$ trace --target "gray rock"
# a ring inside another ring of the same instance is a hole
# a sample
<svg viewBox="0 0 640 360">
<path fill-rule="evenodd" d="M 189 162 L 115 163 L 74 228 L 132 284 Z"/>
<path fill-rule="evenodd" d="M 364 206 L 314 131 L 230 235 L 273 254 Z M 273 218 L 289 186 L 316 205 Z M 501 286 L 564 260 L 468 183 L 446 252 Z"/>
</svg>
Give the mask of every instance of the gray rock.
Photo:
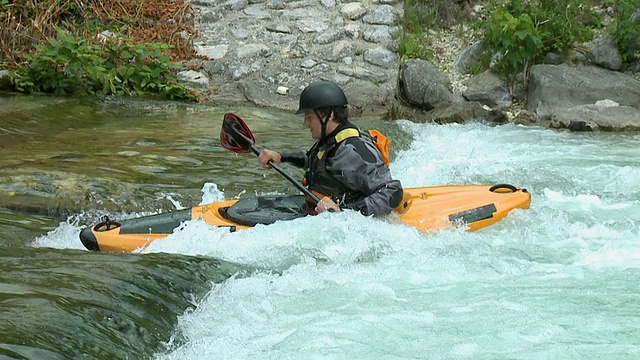
<svg viewBox="0 0 640 360">
<path fill-rule="evenodd" d="M 366 62 L 385 68 L 392 68 L 396 66 L 399 59 L 397 54 L 385 48 L 379 47 L 374 48 L 366 50 L 363 54 L 363 58 Z"/>
<path fill-rule="evenodd" d="M 465 82 L 467 89 L 463 92 L 463 96 L 469 101 L 476 101 L 491 107 L 502 106 L 509 106 L 512 104 L 511 97 L 506 84 L 501 78 L 489 71 L 486 71 L 478 75 L 472 77 Z"/>
<path fill-rule="evenodd" d="M 282 23 L 269 23 L 271 24 L 267 24 L 266 29 L 269 31 L 288 34 L 292 33 L 292 32 L 291 28 L 287 25 Z"/>
<path fill-rule="evenodd" d="M 302 62 L 301 63 L 301 67 L 307 69 L 313 68 L 317 63 L 317 62 L 311 59 L 307 59 Z"/>
<path fill-rule="evenodd" d="M 350 66 L 340 65 L 337 69 L 338 73 L 352 77 L 357 79 L 370 81 L 375 82 L 382 82 L 386 81 L 387 77 L 383 72 L 379 72 L 369 69 L 358 66 Z"/>
<path fill-rule="evenodd" d="M 210 59 L 215 60 L 223 58 L 227 53 L 229 46 L 228 44 L 219 44 L 221 45 L 203 46 L 195 46 L 197 55 L 204 56 Z"/>
<path fill-rule="evenodd" d="M 623 61 L 622 56 L 612 36 L 608 35 L 595 41 L 589 50 L 589 58 L 593 64 L 612 70 L 621 70 Z"/>
<path fill-rule="evenodd" d="M 269 47 L 263 44 L 248 44 L 240 47 L 237 51 L 237 59 L 243 59 L 256 56 L 267 56 L 270 54 L 271 50 Z"/>
<path fill-rule="evenodd" d="M 464 123 L 474 121 L 486 120 L 491 114 L 491 112 L 487 110 L 478 102 L 451 102 L 449 103 L 442 103 L 426 114 L 425 119 L 441 124 L 452 123 Z"/>
<path fill-rule="evenodd" d="M 205 9 L 201 12 L 200 16 L 200 20 L 204 23 L 214 23 L 220 21 L 224 18 L 224 15 L 218 11 L 210 9 Z"/>
<path fill-rule="evenodd" d="M 344 34 L 348 37 L 354 40 L 356 40 L 360 38 L 362 32 L 360 26 L 356 24 L 347 24 L 344 28 Z"/>
<path fill-rule="evenodd" d="M 304 20 L 299 20 L 295 22 L 294 26 L 300 31 L 305 33 L 320 32 L 325 31 L 328 27 L 327 23 L 323 21 L 306 19 Z"/>
<path fill-rule="evenodd" d="M 236 81 L 244 77 L 249 74 L 253 73 L 259 70 L 261 68 L 260 67 L 259 63 L 255 62 L 250 65 L 240 65 L 234 69 L 232 69 L 232 78 L 235 82 Z"/>
<path fill-rule="evenodd" d="M 323 19 L 326 15 L 314 8 L 309 9 L 303 9 L 283 10 L 279 11 L 275 18 L 279 19 L 282 21 L 291 21 L 303 19 L 315 19 L 315 21 L 320 21 L 317 19 Z"/>
<path fill-rule="evenodd" d="M 371 13 L 363 17 L 363 22 L 374 25 L 391 25 L 396 23 L 397 19 L 396 12 L 393 6 L 384 4 L 379 6 Z"/>
<path fill-rule="evenodd" d="M 243 9 L 249 5 L 248 1 L 246 0 L 227 0 L 222 6 L 225 10 L 236 11 L 242 10 Z"/>
<path fill-rule="evenodd" d="M 321 3 L 323 7 L 330 9 L 331 9 L 335 8 L 336 4 L 336 1 L 334 0 L 320 0 Z"/>
<path fill-rule="evenodd" d="M 396 38 L 399 34 L 399 29 L 396 27 L 392 27 L 385 25 L 368 25 L 364 30 L 363 35 L 363 39 L 369 42 L 376 43 L 386 43 L 390 42 Z"/>
<path fill-rule="evenodd" d="M 343 40 L 336 43 L 332 48 L 331 55 L 327 60 L 337 60 L 354 55 L 355 53 L 355 46 L 349 41 Z"/>
<path fill-rule="evenodd" d="M 204 89 L 208 88 L 209 84 L 209 79 L 207 75 L 203 73 L 197 71 L 191 70 L 186 71 L 182 71 L 176 74 L 176 78 L 178 81 L 187 83 L 192 86 L 196 88 Z"/>
<path fill-rule="evenodd" d="M 338 40 L 343 37 L 344 33 L 342 30 L 333 30 L 331 29 L 319 35 L 314 41 L 315 42 L 319 44 L 325 44 L 332 43 Z"/>
<path fill-rule="evenodd" d="M 265 35 L 265 40 L 276 45 L 283 45 L 292 44 L 297 42 L 297 36 L 292 34 L 278 33 L 270 33 Z"/>
<path fill-rule="evenodd" d="M 611 131 L 636 131 L 640 130 L 640 109 L 627 106 L 605 106 L 594 104 L 580 105 L 570 108 L 560 110 L 553 115 L 553 120 L 550 126 L 557 128 L 566 128 L 573 131 L 592 131 L 596 130 Z"/>
<path fill-rule="evenodd" d="M 476 42 L 461 52 L 454 62 L 452 66 L 453 70 L 461 74 L 466 74 L 470 73 L 472 67 L 480 64 L 480 60 L 482 55 L 486 48 L 482 42 Z"/>
<path fill-rule="evenodd" d="M 268 0 L 266 6 L 269 9 L 278 10 L 285 9 L 286 5 L 284 0 Z"/>
<path fill-rule="evenodd" d="M 438 69 L 431 63 L 427 61 L 419 59 L 411 59 L 401 68 L 398 77 L 398 97 L 410 105 L 426 110 L 431 110 L 438 106 L 450 104 L 459 101 L 450 90 L 451 82 L 447 75 Z"/>
<path fill-rule="evenodd" d="M 8 71 L 4 70 L 0 70 L 0 90 L 11 90 L 13 87 L 13 80 L 10 75 Z"/>
<path fill-rule="evenodd" d="M 535 65 L 531 67 L 529 79 L 527 109 L 539 116 L 552 115 L 562 110 L 580 105 L 594 104 L 598 101 L 609 99 L 623 106 L 628 106 L 640 109 L 640 82 L 631 76 L 621 73 L 594 66 L 575 67 L 563 64 L 564 65 Z"/>
<path fill-rule="evenodd" d="M 254 31 L 260 27 L 259 23 L 249 18 L 239 18 L 229 25 L 229 31 L 233 37 L 239 40 L 248 39 L 252 35 Z"/>
<path fill-rule="evenodd" d="M 258 4 L 254 5 L 252 5 L 244 9 L 243 11 L 245 14 L 254 18 L 254 20 L 260 20 L 269 19 L 271 18 L 270 13 L 265 10 L 262 5 Z"/>
<path fill-rule="evenodd" d="M 367 10 L 363 3 L 359 2 L 352 2 L 346 4 L 341 7 L 341 13 L 346 19 L 353 20 L 357 20 L 364 16 L 367 12 Z"/>
<path fill-rule="evenodd" d="M 556 53 L 550 52 L 545 55 L 545 59 L 543 63 L 553 65 L 558 65 L 562 64 L 564 60 L 562 55 Z"/>
</svg>

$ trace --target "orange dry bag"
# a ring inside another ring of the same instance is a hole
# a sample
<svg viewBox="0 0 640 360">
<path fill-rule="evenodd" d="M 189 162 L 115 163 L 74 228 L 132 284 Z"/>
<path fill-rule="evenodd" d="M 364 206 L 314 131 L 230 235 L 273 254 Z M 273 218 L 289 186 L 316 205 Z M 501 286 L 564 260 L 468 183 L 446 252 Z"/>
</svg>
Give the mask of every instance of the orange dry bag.
<svg viewBox="0 0 640 360">
<path fill-rule="evenodd" d="M 373 129 L 368 130 L 368 131 L 375 145 L 381 153 L 383 161 L 384 161 L 385 165 L 389 166 L 389 148 L 391 144 L 391 140 L 390 140 L 383 134 L 380 131 Z"/>
</svg>

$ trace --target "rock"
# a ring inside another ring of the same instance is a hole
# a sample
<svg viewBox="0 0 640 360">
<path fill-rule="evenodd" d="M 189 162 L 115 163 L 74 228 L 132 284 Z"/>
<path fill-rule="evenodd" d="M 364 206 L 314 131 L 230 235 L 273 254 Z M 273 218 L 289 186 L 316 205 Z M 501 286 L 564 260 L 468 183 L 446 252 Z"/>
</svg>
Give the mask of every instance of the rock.
<svg viewBox="0 0 640 360">
<path fill-rule="evenodd" d="M 350 20 L 355 20 L 359 19 L 364 16 L 367 12 L 366 8 L 363 3 L 357 2 L 354 2 L 343 5 L 340 10 L 343 17 Z"/>
<path fill-rule="evenodd" d="M 374 25 L 391 25 L 397 23 L 397 18 L 395 9 L 390 5 L 380 5 L 371 13 L 363 17 L 363 22 Z"/>
<path fill-rule="evenodd" d="M 472 77 L 465 82 L 467 89 L 463 92 L 463 96 L 469 101 L 477 101 L 490 107 L 503 106 L 509 106 L 512 104 L 511 97 L 506 84 L 500 77 L 488 71 L 486 71 L 478 75 Z"/>
<path fill-rule="evenodd" d="M 485 49 L 486 48 L 482 42 L 477 42 L 463 50 L 454 62 L 452 66 L 453 70 L 461 74 L 468 74 L 473 66 L 478 66 L 480 63 L 481 56 Z"/>
<path fill-rule="evenodd" d="M 8 71 L 4 70 L 0 70 L 0 90 L 11 90 L 13 87 L 13 81 Z"/>
<path fill-rule="evenodd" d="M 396 53 L 382 47 L 377 47 L 375 48 L 366 50 L 363 54 L 363 58 L 366 62 L 385 68 L 387 68 L 396 66 L 399 59 Z"/>
<path fill-rule="evenodd" d="M 609 35 L 595 41 L 589 50 L 589 58 L 592 63 L 599 66 L 616 71 L 621 69 L 623 61 L 622 56 L 612 36 Z"/>
<path fill-rule="evenodd" d="M 555 65 L 559 65 L 563 63 L 563 59 L 562 55 L 556 53 L 550 52 L 545 55 L 545 58 L 544 63 L 547 64 Z"/>
<path fill-rule="evenodd" d="M 428 119 L 439 124 L 454 123 L 465 123 L 471 121 L 477 121 L 485 119 L 490 115 L 490 111 L 486 110 L 479 102 L 456 102 L 454 103 L 444 103 L 440 104 L 431 111 L 426 114 Z"/>
<path fill-rule="evenodd" d="M 628 106 L 615 106 L 608 103 L 599 102 L 595 104 L 580 105 L 573 107 L 557 111 L 553 116 L 554 120 L 552 127 L 561 128 L 566 128 L 572 131 L 592 131 L 596 130 L 611 131 L 636 131 L 640 130 L 640 109 Z"/>
<path fill-rule="evenodd" d="M 439 70 L 431 63 L 420 59 L 411 59 L 401 68 L 398 77 L 398 97 L 410 105 L 426 110 L 431 110 L 440 105 L 448 105 L 459 100 L 449 90 L 451 83 L 447 75 L 443 72 Z"/>
<path fill-rule="evenodd" d="M 205 89 L 209 86 L 209 79 L 207 75 L 203 73 L 197 71 L 191 70 L 186 71 L 182 71 L 176 74 L 176 78 L 178 81 L 187 83 L 192 86 L 196 88 Z"/>
<path fill-rule="evenodd" d="M 621 73 L 593 66 L 577 67 L 566 65 L 533 65 L 530 70 L 527 109 L 538 115 L 552 115 L 563 110 L 580 105 L 593 104 L 597 101 L 607 99 L 613 100 L 623 106 L 628 106 L 640 109 L 640 82 L 632 77 Z"/>
</svg>

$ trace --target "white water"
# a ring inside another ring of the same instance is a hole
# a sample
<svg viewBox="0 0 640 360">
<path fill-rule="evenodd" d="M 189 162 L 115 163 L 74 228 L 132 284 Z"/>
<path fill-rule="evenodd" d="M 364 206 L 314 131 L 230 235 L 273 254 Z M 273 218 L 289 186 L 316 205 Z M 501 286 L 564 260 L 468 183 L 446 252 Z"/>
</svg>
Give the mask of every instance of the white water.
<svg viewBox="0 0 640 360">
<path fill-rule="evenodd" d="M 532 192 L 531 210 L 514 212 L 502 222 L 473 234 L 451 229 L 430 237 L 406 226 L 364 217 L 352 212 L 326 214 L 230 233 L 193 220 L 165 240 L 156 241 L 145 252 L 167 252 L 209 256 L 259 269 L 251 274 L 241 274 L 215 285 L 195 310 L 180 317 L 177 332 L 186 342 L 170 341 L 168 352 L 156 355 L 158 359 L 569 359 L 636 359 L 640 357 L 640 176 L 640 135 L 573 133 L 509 125 L 494 127 L 478 124 L 445 126 L 399 122 L 399 126 L 416 137 L 410 149 L 399 154 L 390 168 L 406 187 L 434 185 L 511 183 Z M 207 187 L 205 196 L 220 196 Z"/>
</svg>

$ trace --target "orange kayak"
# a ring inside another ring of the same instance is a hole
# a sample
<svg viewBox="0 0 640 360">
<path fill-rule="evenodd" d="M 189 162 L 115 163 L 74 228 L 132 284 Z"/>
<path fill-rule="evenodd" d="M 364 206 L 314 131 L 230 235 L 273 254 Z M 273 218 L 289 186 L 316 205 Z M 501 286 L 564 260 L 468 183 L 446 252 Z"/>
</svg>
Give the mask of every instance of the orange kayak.
<svg viewBox="0 0 640 360">
<path fill-rule="evenodd" d="M 231 232 L 242 230 L 257 224 L 269 224 L 279 220 L 284 221 L 303 216 L 300 210 L 304 202 L 304 195 L 274 195 L 236 200 L 231 200 L 196 206 L 190 209 L 181 210 L 119 221 L 106 220 L 84 229 L 80 232 L 80 240 L 86 248 L 93 251 L 116 252 L 130 252 L 147 246 L 155 240 L 166 237 L 185 221 L 201 219 L 214 226 L 229 228 Z M 406 188 L 403 204 L 390 218 L 428 233 L 454 226 L 464 225 L 468 231 L 476 231 L 500 221 L 513 209 L 529 209 L 531 196 L 527 190 L 505 184 L 493 185 L 459 185 Z"/>
</svg>

